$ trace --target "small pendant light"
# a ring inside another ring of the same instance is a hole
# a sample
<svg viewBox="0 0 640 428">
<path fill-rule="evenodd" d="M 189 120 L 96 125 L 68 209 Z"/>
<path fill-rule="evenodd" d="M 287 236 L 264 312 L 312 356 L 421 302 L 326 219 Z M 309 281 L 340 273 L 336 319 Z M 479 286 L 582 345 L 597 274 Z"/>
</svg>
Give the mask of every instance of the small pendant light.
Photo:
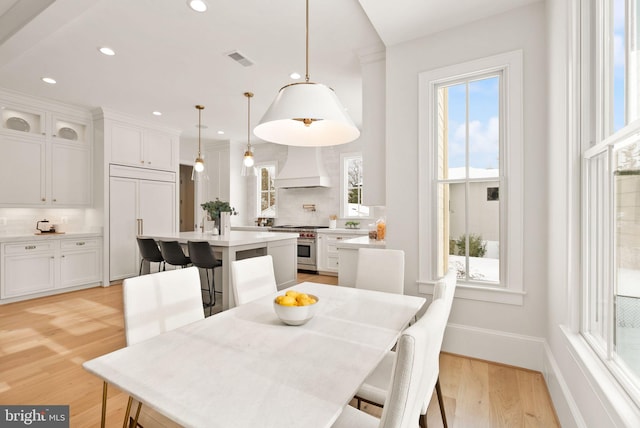
<svg viewBox="0 0 640 428">
<path fill-rule="evenodd" d="M 305 82 L 289 84 L 281 88 L 276 98 L 254 130 L 256 136 L 266 141 L 280 144 L 298 146 L 328 146 L 348 143 L 360 137 L 360 132 L 346 112 L 333 90 L 323 84 L 311 82 L 309 75 L 309 0 L 306 0 L 306 69 Z"/>
<path fill-rule="evenodd" d="M 205 107 L 201 105 L 196 105 L 195 107 L 198 111 L 198 151 L 197 156 L 194 163 L 192 174 L 192 180 L 199 180 L 204 173 L 204 160 L 201 153 L 201 131 L 202 127 L 201 122 L 201 112 Z"/>
<path fill-rule="evenodd" d="M 243 176 L 256 176 L 257 174 L 255 166 L 255 161 L 250 140 L 250 136 L 251 132 L 250 127 L 250 101 L 254 94 L 250 92 L 245 92 L 244 95 L 247 99 L 247 106 L 248 104 L 247 113 L 247 147 L 243 157 L 243 164 L 241 174 Z"/>
</svg>

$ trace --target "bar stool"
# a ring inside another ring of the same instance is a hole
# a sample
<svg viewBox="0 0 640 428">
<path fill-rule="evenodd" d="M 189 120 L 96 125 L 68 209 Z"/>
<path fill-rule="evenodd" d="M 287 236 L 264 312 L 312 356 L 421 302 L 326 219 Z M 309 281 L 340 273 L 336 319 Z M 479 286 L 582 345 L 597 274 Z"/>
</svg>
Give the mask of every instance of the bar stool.
<svg viewBox="0 0 640 428">
<path fill-rule="evenodd" d="M 204 241 L 188 241 L 188 249 L 192 264 L 199 268 L 205 269 L 207 280 L 207 288 L 201 288 L 201 291 L 208 292 L 209 298 L 209 314 L 211 315 L 216 302 L 216 293 L 221 294 L 223 293 L 215 290 L 215 267 L 222 267 L 222 261 L 218 260 L 215 255 L 212 248 L 208 242 Z M 211 280 L 209 284 L 209 270 L 211 270 Z"/>
<path fill-rule="evenodd" d="M 141 259 L 139 271 L 139 276 L 142 275 L 142 269 L 144 261 L 153 262 L 159 263 L 158 270 L 165 270 L 164 265 L 165 261 L 157 244 L 154 239 L 150 238 L 143 238 L 137 237 L 137 241 L 140 253 Z"/>
<path fill-rule="evenodd" d="M 177 266 L 186 267 L 192 263 L 189 257 L 185 255 L 180 244 L 176 241 L 159 241 L 160 249 L 161 252 L 166 264 Z"/>
</svg>

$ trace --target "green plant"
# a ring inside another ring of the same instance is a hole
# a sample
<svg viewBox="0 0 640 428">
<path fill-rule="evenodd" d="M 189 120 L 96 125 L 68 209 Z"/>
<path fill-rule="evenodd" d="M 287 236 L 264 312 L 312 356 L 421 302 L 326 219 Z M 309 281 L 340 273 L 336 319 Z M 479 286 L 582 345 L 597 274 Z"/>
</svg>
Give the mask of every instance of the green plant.
<svg viewBox="0 0 640 428">
<path fill-rule="evenodd" d="M 483 257 L 486 253 L 486 242 L 483 240 L 481 235 L 473 233 L 469 235 L 469 257 Z M 466 235 L 462 235 L 460 238 L 455 241 L 455 243 L 458 249 L 458 255 L 464 256 L 466 248 Z"/>
<path fill-rule="evenodd" d="M 234 208 L 230 206 L 229 202 L 220 201 L 217 197 L 215 201 L 209 201 L 200 205 L 207 212 L 210 219 L 212 220 L 220 218 L 220 212 L 229 212 L 233 215 L 237 215 L 238 213 Z"/>
</svg>

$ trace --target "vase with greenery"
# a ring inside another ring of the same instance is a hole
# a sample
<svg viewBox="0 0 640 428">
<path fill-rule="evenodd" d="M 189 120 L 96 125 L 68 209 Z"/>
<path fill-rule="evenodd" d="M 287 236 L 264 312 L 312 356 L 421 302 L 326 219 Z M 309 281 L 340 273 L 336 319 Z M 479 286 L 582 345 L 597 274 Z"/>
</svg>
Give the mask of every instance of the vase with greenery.
<svg viewBox="0 0 640 428">
<path fill-rule="evenodd" d="M 218 198 L 216 198 L 215 201 L 209 201 L 200 205 L 207 213 L 209 220 L 214 220 L 217 226 L 220 226 L 220 212 L 229 212 L 233 215 L 237 215 L 238 213 L 235 208 L 230 206 L 229 202 L 222 201 Z"/>
</svg>

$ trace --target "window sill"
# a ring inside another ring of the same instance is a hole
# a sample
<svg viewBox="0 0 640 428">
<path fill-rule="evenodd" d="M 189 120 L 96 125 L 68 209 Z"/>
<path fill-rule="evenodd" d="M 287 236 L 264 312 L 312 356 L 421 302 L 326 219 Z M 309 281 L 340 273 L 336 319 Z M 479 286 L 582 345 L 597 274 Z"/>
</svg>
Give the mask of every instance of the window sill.
<svg viewBox="0 0 640 428">
<path fill-rule="evenodd" d="M 455 297 L 465 299 L 521 306 L 524 304 L 524 297 L 527 292 L 513 290 L 500 287 L 487 287 L 458 283 L 456 286 Z M 435 281 L 430 281 L 418 280 L 418 293 L 425 295 L 432 295 Z"/>
</svg>

